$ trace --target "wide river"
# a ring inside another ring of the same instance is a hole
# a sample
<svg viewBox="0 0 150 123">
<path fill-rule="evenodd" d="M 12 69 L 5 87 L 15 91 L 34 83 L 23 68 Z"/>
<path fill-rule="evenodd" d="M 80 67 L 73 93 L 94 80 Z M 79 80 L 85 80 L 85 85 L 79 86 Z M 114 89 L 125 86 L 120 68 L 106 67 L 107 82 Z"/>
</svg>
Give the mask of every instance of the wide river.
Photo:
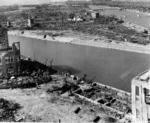
<svg viewBox="0 0 150 123">
<path fill-rule="evenodd" d="M 68 44 L 57 42 L 51 42 L 34 39 L 14 36 L 9 36 L 10 44 L 16 41 L 20 41 L 21 43 L 21 54 L 25 55 L 31 58 L 39 61 L 43 63 L 45 63 L 46 59 L 48 59 L 47 66 L 49 63 L 49 61 L 53 59 L 53 64 L 56 69 L 67 71 L 67 70 L 71 70 L 74 74 L 82 77 L 85 74 L 87 74 L 89 79 L 90 78 L 96 77 L 95 81 L 111 86 L 130 92 L 131 90 L 131 79 L 138 74 L 148 69 L 149 69 L 150 63 L 150 55 L 146 54 L 131 52 L 117 50 L 111 49 L 101 48 L 89 46 L 85 46 L 73 44 Z M 150 16 L 148 16 L 144 14 L 139 14 L 134 12 L 126 11 L 120 11 L 116 9 L 112 9 L 110 10 L 106 8 L 108 7 L 102 6 L 89 6 L 93 9 L 106 9 L 101 13 L 108 15 L 115 15 L 120 18 L 121 18 L 147 28 L 150 29 Z"/>
<path fill-rule="evenodd" d="M 147 14 L 133 12 L 129 11 L 124 11 L 126 10 L 120 11 L 119 10 L 110 8 L 110 10 L 108 7 L 104 6 L 92 6 L 91 4 L 90 8 L 93 9 L 101 9 L 105 10 L 100 13 L 102 14 L 111 15 L 115 15 L 119 18 L 121 18 L 125 20 L 136 24 L 144 27 L 149 29 L 150 31 L 150 16 L 145 15 Z"/>
<path fill-rule="evenodd" d="M 48 59 L 47 65 L 49 65 L 49 61 L 53 59 L 53 63 L 54 67 L 58 69 L 68 71 L 66 70 L 71 70 L 72 73 L 81 77 L 86 73 L 91 80 L 94 76 L 95 78 L 96 76 L 95 81 L 124 90 L 130 92 L 131 90 L 131 79 L 138 74 L 148 69 L 149 69 L 150 63 L 150 55 L 146 54 L 131 52 L 118 50 L 102 48 L 72 44 L 68 44 L 57 42 L 53 42 L 34 39 L 16 36 L 9 36 L 10 46 L 12 42 L 20 41 L 21 43 L 21 54 L 22 54 L 31 58 L 39 61 L 45 64 L 46 58 Z"/>
</svg>

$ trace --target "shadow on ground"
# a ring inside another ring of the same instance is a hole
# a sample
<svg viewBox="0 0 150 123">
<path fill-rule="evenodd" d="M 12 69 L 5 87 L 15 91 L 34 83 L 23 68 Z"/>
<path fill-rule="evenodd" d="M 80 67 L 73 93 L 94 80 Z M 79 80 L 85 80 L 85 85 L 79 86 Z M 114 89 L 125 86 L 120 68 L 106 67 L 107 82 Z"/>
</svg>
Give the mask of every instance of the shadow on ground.
<svg viewBox="0 0 150 123">
<path fill-rule="evenodd" d="M 58 72 L 67 72 L 68 70 L 72 73 L 70 74 L 80 74 L 82 72 L 80 70 L 73 68 L 69 66 L 63 65 L 55 65 L 54 64 L 53 69 L 58 70 L 60 71 Z"/>
</svg>

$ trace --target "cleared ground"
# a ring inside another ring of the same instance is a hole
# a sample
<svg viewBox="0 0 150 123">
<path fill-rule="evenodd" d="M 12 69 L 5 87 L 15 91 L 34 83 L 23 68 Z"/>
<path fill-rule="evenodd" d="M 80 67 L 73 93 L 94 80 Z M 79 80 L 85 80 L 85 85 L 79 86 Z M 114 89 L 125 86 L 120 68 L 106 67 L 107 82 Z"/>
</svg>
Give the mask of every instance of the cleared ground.
<svg viewBox="0 0 150 123">
<path fill-rule="evenodd" d="M 46 93 L 47 89 L 51 89 L 53 84 L 59 84 L 61 83 L 60 79 L 59 81 L 52 82 L 45 84 L 40 85 L 40 89 L 35 88 L 25 89 L 16 89 L 0 90 L 0 97 L 5 99 L 14 101 L 14 102 L 18 103 L 23 107 L 19 111 L 18 113 L 22 119 L 21 121 L 28 122 L 51 122 L 60 123 L 58 122 L 65 123 L 92 123 L 94 119 L 98 116 L 101 118 L 98 123 L 118 123 L 120 122 L 114 119 L 113 119 L 106 115 L 102 109 L 93 108 L 92 104 L 91 106 L 84 104 L 79 104 L 81 103 L 75 101 L 75 97 L 73 96 L 66 96 L 68 95 L 67 93 L 60 95 L 59 96 L 58 91 L 51 93 Z M 77 115 L 75 111 L 79 106 L 81 109 Z"/>
</svg>

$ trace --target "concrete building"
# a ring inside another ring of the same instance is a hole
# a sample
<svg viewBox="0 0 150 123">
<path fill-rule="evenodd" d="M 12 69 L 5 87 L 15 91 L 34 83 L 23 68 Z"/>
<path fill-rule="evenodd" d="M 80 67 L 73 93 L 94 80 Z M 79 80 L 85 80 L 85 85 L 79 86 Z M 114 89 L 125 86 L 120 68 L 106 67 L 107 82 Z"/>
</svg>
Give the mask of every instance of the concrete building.
<svg viewBox="0 0 150 123">
<path fill-rule="evenodd" d="M 28 27 L 33 27 L 34 21 L 34 19 L 29 18 L 28 21 Z"/>
<path fill-rule="evenodd" d="M 132 89 L 132 113 L 133 117 L 132 115 L 133 122 L 138 123 L 149 123 L 150 119 L 150 70 L 148 71 L 147 71 L 139 75 L 134 78 L 133 77 L 132 83 L 132 87 L 131 85 Z"/>
<path fill-rule="evenodd" d="M 11 22 L 7 21 L 7 27 L 11 27 Z"/>
<path fill-rule="evenodd" d="M 98 18 L 100 17 L 100 13 L 98 12 L 92 12 L 91 15 L 93 19 Z"/>
<path fill-rule="evenodd" d="M 7 29 L 1 27 L 0 30 L 0 75 L 9 74 L 9 73 L 13 73 L 13 74 L 18 72 L 20 69 L 20 42 L 16 42 L 12 44 L 12 47 L 9 47 L 8 38 Z"/>
</svg>

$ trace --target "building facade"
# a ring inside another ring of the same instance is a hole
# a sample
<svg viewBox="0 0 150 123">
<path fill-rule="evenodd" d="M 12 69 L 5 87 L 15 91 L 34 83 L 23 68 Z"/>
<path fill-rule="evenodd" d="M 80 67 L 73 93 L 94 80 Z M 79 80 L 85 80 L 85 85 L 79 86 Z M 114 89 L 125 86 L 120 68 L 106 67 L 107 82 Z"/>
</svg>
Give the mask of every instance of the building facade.
<svg viewBox="0 0 150 123">
<path fill-rule="evenodd" d="M 150 70 L 145 72 L 144 72 L 132 79 L 132 87 L 131 85 L 132 93 L 132 119 L 134 123 L 149 123 L 150 119 Z"/>
<path fill-rule="evenodd" d="M 12 44 L 12 47 L 9 47 L 8 36 L 7 31 L 8 30 L 4 28 L 0 28 L 0 75 L 11 74 L 15 74 L 20 71 L 20 42 L 16 42 Z"/>
<path fill-rule="evenodd" d="M 34 23 L 34 19 L 29 18 L 28 21 L 28 27 L 33 27 Z"/>
</svg>

